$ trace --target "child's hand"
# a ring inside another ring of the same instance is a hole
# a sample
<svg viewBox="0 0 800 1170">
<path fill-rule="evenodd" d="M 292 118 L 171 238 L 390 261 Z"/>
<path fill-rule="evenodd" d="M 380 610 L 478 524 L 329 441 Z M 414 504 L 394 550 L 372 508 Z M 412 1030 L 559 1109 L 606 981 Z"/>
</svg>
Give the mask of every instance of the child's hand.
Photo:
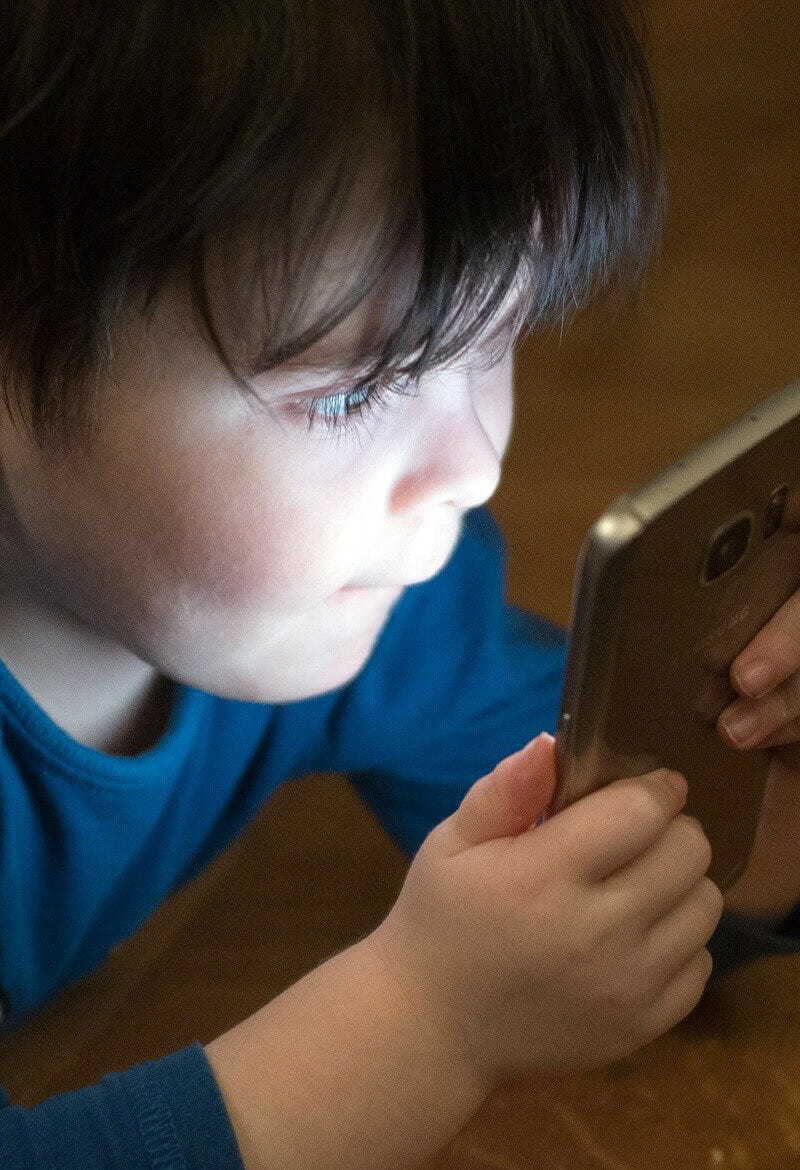
<svg viewBox="0 0 800 1170">
<path fill-rule="evenodd" d="M 800 899 L 800 850 L 797 843 L 800 824 L 800 633 L 800 590 L 786 602 L 733 662 L 730 672 L 731 683 L 740 696 L 718 719 L 718 731 L 723 741 L 743 751 L 769 750 L 770 766 L 756 835 L 745 872 L 726 893 L 725 908 L 777 925 Z M 751 722 L 733 733 L 737 717 L 749 718 Z"/>
<path fill-rule="evenodd" d="M 554 786 L 554 740 L 543 734 L 473 785 L 456 812 L 431 831 L 413 861 L 395 906 L 370 938 L 409 999 L 410 1009 L 491 1085 L 534 1070 L 568 1070 L 599 1066 L 628 1055 L 680 1022 L 700 1000 L 713 965 L 706 945 L 720 918 L 724 902 L 718 887 L 705 877 L 712 851 L 698 821 L 680 813 L 686 797 L 668 786 L 666 771 L 618 781 L 590 794 L 538 827 L 534 824 L 547 808 Z"/>
</svg>

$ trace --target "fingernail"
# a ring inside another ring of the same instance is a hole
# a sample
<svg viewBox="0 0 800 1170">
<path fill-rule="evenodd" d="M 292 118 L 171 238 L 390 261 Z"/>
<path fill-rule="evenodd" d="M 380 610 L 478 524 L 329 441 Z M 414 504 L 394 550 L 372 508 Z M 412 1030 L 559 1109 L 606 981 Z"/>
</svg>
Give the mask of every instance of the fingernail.
<svg viewBox="0 0 800 1170">
<path fill-rule="evenodd" d="M 728 735 L 739 745 L 743 745 L 753 738 L 759 729 L 759 716 L 754 713 L 736 713 L 723 716 L 721 725 Z"/>
<path fill-rule="evenodd" d="M 749 696 L 754 697 L 766 689 L 770 682 L 771 668 L 765 660 L 755 660 L 738 669 L 736 675 L 740 686 Z"/>
<path fill-rule="evenodd" d="M 531 740 L 516 754 L 520 754 L 528 750 L 541 741 L 548 742 L 553 742 L 553 737 L 548 733 L 543 731 Z"/>
</svg>

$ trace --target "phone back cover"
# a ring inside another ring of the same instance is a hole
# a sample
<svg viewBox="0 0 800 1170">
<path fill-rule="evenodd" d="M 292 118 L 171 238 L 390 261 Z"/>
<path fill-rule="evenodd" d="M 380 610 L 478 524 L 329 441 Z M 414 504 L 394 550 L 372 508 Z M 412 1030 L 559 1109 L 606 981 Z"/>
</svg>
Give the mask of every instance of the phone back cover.
<svg viewBox="0 0 800 1170">
<path fill-rule="evenodd" d="M 701 461 L 721 457 L 719 444 L 708 445 L 639 491 L 619 498 L 595 525 L 582 549 L 572 627 L 585 652 L 579 662 L 571 649 L 556 748 L 559 779 L 551 814 L 608 781 L 667 767 L 685 775 L 690 785 L 685 811 L 700 819 L 714 852 L 709 876 L 725 891 L 744 869 L 753 843 L 770 761 L 766 750 L 741 752 L 727 746 L 716 733 L 716 719 L 737 694 L 729 684 L 730 664 L 800 585 L 800 418 L 795 417 L 753 446 L 742 423 L 723 434 L 748 449 L 703 481 Z M 709 542 L 715 532 L 741 512 L 751 512 L 753 526 L 747 553 L 736 567 L 714 583 L 702 583 Z M 783 528 L 768 539 L 762 539 L 771 489 L 785 485 L 790 489 Z M 800 383 L 794 384 L 794 397 L 800 410 Z"/>
</svg>

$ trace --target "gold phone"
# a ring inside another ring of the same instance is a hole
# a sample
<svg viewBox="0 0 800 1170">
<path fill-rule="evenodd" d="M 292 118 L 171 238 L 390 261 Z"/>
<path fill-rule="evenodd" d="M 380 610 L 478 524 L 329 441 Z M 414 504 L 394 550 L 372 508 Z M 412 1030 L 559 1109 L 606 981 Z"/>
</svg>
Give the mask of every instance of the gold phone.
<svg viewBox="0 0 800 1170">
<path fill-rule="evenodd" d="M 800 378 L 687 455 L 639 489 L 619 496 L 593 525 L 582 546 L 576 570 L 566 673 L 555 745 L 557 780 L 550 816 L 608 782 L 666 767 L 684 774 L 690 787 L 684 811 L 698 818 L 713 848 L 708 875 L 724 893 L 744 871 L 752 848 L 768 772 L 767 750 L 738 751 L 721 741 L 715 721 L 737 694 L 729 682 L 729 666 L 800 585 Z"/>
</svg>

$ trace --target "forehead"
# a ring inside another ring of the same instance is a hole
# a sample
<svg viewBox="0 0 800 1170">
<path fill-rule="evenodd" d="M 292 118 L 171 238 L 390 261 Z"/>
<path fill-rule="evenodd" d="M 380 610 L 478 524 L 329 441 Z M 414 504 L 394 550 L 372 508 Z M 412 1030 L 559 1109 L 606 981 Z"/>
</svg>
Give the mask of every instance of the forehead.
<svg viewBox="0 0 800 1170">
<path fill-rule="evenodd" d="M 217 318 L 225 349 L 234 356 L 243 355 L 248 378 L 258 378 L 263 393 L 270 397 L 301 383 L 329 384 L 340 374 L 342 383 L 371 371 L 376 362 L 388 359 L 389 365 L 412 363 L 421 352 L 428 331 L 424 313 L 416 303 L 411 337 L 391 344 L 416 300 L 420 275 L 419 239 L 411 229 L 393 230 L 386 200 L 368 195 L 366 185 L 357 185 L 347 214 L 339 216 L 319 253 L 303 254 L 303 233 L 276 232 L 274 237 L 264 231 L 265 220 L 244 222 L 242 233 L 219 237 L 211 246 L 207 270 L 211 303 L 222 312 Z M 517 324 L 523 302 L 531 291 L 515 281 L 490 319 L 469 341 L 470 349 L 485 345 L 504 329 Z M 458 290 L 444 325 L 450 339 L 464 336 L 473 321 L 457 312 L 462 290 Z M 337 318 L 349 302 L 354 307 L 320 336 L 300 350 L 303 336 Z M 481 282 L 472 299 L 484 305 L 491 285 Z M 372 274 L 382 265 L 384 270 L 376 279 Z M 381 218 L 376 209 L 381 208 L 390 218 Z"/>
</svg>

